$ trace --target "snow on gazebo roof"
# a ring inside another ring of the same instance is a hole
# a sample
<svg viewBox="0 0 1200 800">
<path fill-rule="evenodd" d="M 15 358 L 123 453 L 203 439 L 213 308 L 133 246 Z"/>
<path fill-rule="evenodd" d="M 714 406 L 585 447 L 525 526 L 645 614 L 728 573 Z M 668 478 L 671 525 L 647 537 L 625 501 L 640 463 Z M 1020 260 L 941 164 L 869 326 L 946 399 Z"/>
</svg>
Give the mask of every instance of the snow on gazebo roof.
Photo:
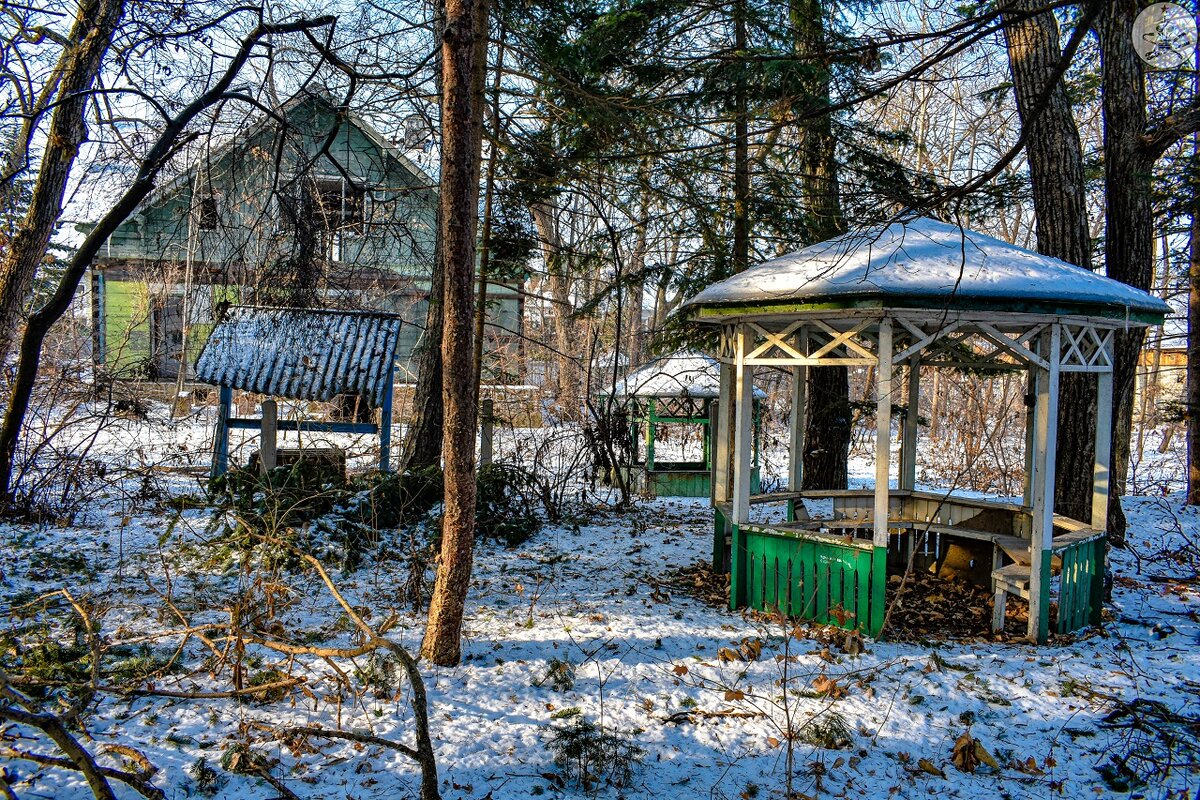
<svg viewBox="0 0 1200 800">
<path fill-rule="evenodd" d="M 387 391 L 402 323 L 400 316 L 381 312 L 345 311 L 321 309 L 236 306 L 229 308 L 226 318 L 214 327 L 195 365 L 196 378 L 203 382 L 292 399 L 327 401 L 339 394 L 357 394 L 380 406 Z"/>
<path fill-rule="evenodd" d="M 720 364 L 716 359 L 693 351 L 682 351 L 655 359 L 630 373 L 616 384 L 612 395 L 618 397 L 679 398 L 715 399 L 719 396 Z M 765 392 L 755 386 L 755 396 L 761 398 L 765 397 Z"/>
<path fill-rule="evenodd" d="M 851 232 L 758 265 L 704 289 L 685 303 L 683 308 L 702 318 L 747 314 L 830 309 L 895 307 L 1088 316 L 1122 319 L 1138 325 L 1160 324 L 1170 308 L 1165 302 L 1145 292 L 1080 267 L 959 226 L 924 217 Z"/>
</svg>

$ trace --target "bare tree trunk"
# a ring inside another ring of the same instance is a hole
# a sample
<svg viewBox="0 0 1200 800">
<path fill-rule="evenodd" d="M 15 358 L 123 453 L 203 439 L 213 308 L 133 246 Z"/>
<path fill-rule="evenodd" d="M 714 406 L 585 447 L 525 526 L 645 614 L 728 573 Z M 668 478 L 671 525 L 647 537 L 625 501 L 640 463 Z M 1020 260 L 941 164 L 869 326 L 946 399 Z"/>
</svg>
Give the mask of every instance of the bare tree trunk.
<svg viewBox="0 0 1200 800">
<path fill-rule="evenodd" d="M 734 112 L 734 203 L 732 268 L 735 273 L 745 270 L 749 265 L 750 237 L 749 203 L 750 193 L 750 176 L 747 87 L 745 79 L 740 72 L 735 85 Z M 746 13 L 746 0 L 735 0 L 733 11 L 735 57 L 741 57 L 747 48 Z"/>
<path fill-rule="evenodd" d="M 843 489 L 847 486 L 852 417 L 849 395 L 848 369 L 842 365 L 809 368 L 808 408 L 803 459 L 803 488 Z M 803 174 L 801 186 L 815 241 L 825 240 L 846 231 L 846 225 L 841 208 L 839 180 L 831 118 L 826 114 L 806 120 L 800 133 Z M 809 96 L 826 105 L 830 99 L 830 82 L 824 25 L 826 16 L 822 0 L 793 0 L 790 10 L 791 23 L 794 29 L 796 54 L 810 59 L 816 70 Z"/>
<path fill-rule="evenodd" d="M 1025 147 L 1030 169 L 1038 251 L 1091 270 L 1092 249 L 1086 209 L 1085 180 L 1080 137 L 1065 88 L 1060 81 L 1051 91 L 1048 101 L 1040 110 L 1036 106 L 1062 57 L 1058 22 L 1052 12 L 1006 21 L 1005 33 L 1017 107 L 1023 124 L 1031 130 Z M 1095 380 L 1090 374 L 1065 374 L 1061 376 L 1056 456 L 1055 511 L 1079 520 L 1090 520 L 1093 469 L 1096 396 Z M 1043 7 L 1041 0 L 1017 0 L 1013 11 L 1024 12 Z"/>
<path fill-rule="evenodd" d="M 1188 472 L 1187 505 L 1200 505 L 1200 212 L 1192 208 L 1189 247 L 1190 251 L 1189 278 L 1187 353 L 1186 416 L 1187 422 Z M 1193 187 L 1191 191 L 1196 192 L 1200 187 Z M 1194 150 L 1193 157 L 1198 155 Z"/>
<path fill-rule="evenodd" d="M 412 418 L 401 459 L 401 470 L 417 470 L 441 464 L 443 421 L 442 388 L 443 376 L 442 343 L 444 300 L 444 272 L 441 241 L 442 235 L 440 206 L 437 212 L 438 228 L 436 235 L 425 331 L 421 338 L 418 350 L 418 373 L 414 394 Z"/>
<path fill-rule="evenodd" d="M 49 242 L 60 217 L 67 182 L 80 146 L 86 137 L 85 115 L 92 87 L 124 10 L 124 0 L 82 0 L 66 45 L 55 68 L 58 86 L 58 101 L 52 115 L 39 170 L 25 217 L 16 230 L 0 264 L 0 364 L 6 360 L 20 326 L 22 310 L 31 290 L 36 272 L 46 254 Z"/>
<path fill-rule="evenodd" d="M 400 458 L 400 471 L 418 470 L 441 465 L 443 429 L 442 387 L 443 379 L 442 344 L 444 300 L 443 230 L 441 204 L 435 211 L 434 247 L 429 291 L 427 302 L 426 327 L 416 350 L 418 364 L 411 419 Z M 441 38 L 445 27 L 445 3 L 435 0 L 434 34 Z M 442 77 L 439 63 L 436 74 L 436 83 L 440 95 Z"/>
<path fill-rule="evenodd" d="M 445 489 L 442 543 L 422 654 L 438 665 L 457 665 L 461 654 L 461 628 L 472 567 L 476 501 L 475 454 L 478 383 L 473 371 L 474 279 L 488 16 L 486 0 L 447 0 L 445 29 L 442 38 L 442 97 L 441 216 L 445 289 L 444 324 L 442 341 L 444 424 L 443 447 Z"/>
<path fill-rule="evenodd" d="M 582 373 L 578 346 L 581 341 L 571 302 L 571 266 L 566 255 L 554 209 L 542 203 L 536 203 L 530 208 L 540 240 L 547 271 L 547 284 L 553 311 L 554 333 L 553 338 L 555 369 L 556 402 L 560 414 L 573 420 L 578 417 Z"/>
<path fill-rule="evenodd" d="M 1102 55 L 1106 208 L 1106 273 L 1110 277 L 1149 292 L 1153 278 L 1153 211 L 1151 203 L 1151 173 L 1156 156 L 1143 145 L 1142 137 L 1148 126 L 1143 70 L 1129 33 L 1141 5 L 1135 0 L 1112 0 L 1105 4 L 1098 23 Z M 1109 508 L 1108 526 L 1110 541 L 1118 547 L 1124 543 L 1127 522 L 1119 500 L 1126 490 L 1131 441 L 1134 387 L 1138 357 L 1144 341 L 1145 329 L 1140 327 L 1116 333 L 1113 379 L 1114 405 L 1111 473 L 1112 499 Z"/>
</svg>

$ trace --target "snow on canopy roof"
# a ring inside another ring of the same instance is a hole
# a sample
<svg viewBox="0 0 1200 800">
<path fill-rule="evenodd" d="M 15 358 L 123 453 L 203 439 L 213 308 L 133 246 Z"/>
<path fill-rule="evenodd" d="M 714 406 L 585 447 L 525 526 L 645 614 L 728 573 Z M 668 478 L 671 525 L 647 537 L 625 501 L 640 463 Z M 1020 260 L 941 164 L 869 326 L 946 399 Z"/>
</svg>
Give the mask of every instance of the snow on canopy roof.
<svg viewBox="0 0 1200 800">
<path fill-rule="evenodd" d="M 711 399 L 719 397 L 720 365 L 716 359 L 693 351 L 683 351 L 655 359 L 632 372 L 616 384 L 613 395 L 619 397 L 644 397 L 671 398 L 686 397 L 702 399 Z M 766 396 L 764 391 L 755 387 L 755 396 L 761 398 Z"/>
<path fill-rule="evenodd" d="M 236 389 L 292 399 L 327 401 L 339 394 L 358 394 L 379 407 L 383 402 L 403 320 L 394 314 L 297 308 L 231 306 L 225 319 L 214 327 L 195 365 L 197 380 Z"/>
<path fill-rule="evenodd" d="M 804 310 L 805 304 L 836 308 L 874 306 L 1080 315 L 1122 318 L 1137 325 L 1159 324 L 1171 309 L 1165 302 L 1145 292 L 1068 263 L 959 226 L 924 217 L 851 232 L 758 265 L 708 287 L 684 303 L 684 308 L 719 315 L 782 307 Z"/>
</svg>

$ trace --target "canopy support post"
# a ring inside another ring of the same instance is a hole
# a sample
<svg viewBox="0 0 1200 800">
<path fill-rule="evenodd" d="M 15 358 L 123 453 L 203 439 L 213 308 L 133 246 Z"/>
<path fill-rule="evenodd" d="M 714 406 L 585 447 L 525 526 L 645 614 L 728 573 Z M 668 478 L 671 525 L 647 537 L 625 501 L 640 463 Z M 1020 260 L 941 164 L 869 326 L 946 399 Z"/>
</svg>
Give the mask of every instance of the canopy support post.
<svg viewBox="0 0 1200 800">
<path fill-rule="evenodd" d="M 1033 498 L 1032 532 L 1030 554 L 1030 573 L 1028 638 L 1038 643 L 1046 642 L 1049 632 L 1049 597 L 1053 538 L 1057 424 L 1061 342 L 1061 326 L 1056 323 L 1051 326 L 1048 334 L 1043 334 L 1043 353 L 1049 368 L 1045 370 L 1037 369 L 1037 391 L 1034 471 L 1032 492 Z"/>
<path fill-rule="evenodd" d="M 219 391 L 217 422 L 214 445 L 214 455 L 211 473 L 211 477 L 215 477 L 225 474 L 228 468 L 229 439 L 229 426 L 228 421 L 231 415 L 232 401 L 232 388 L 225 386 L 220 386 Z"/>
<path fill-rule="evenodd" d="M 388 365 L 384 395 L 381 410 L 379 435 L 380 443 L 380 455 L 379 468 L 381 472 L 391 472 L 391 434 L 393 410 L 394 376 L 395 363 L 393 359 Z M 481 463 L 490 463 L 491 456 L 490 445 L 490 437 L 488 437 L 487 460 L 483 460 L 485 453 L 481 453 Z M 484 415 L 484 420 L 490 420 L 490 411 Z M 490 401 L 485 401 L 485 408 L 490 408 Z"/>
<path fill-rule="evenodd" d="M 752 344 L 752 334 L 749 326 L 739 323 L 736 336 L 735 386 L 734 391 L 736 408 L 734 418 L 732 505 L 733 538 L 731 552 L 731 584 L 730 607 L 735 610 L 748 604 L 746 552 L 744 527 L 750 520 L 750 492 L 752 468 L 753 408 L 753 367 L 746 363 L 746 355 Z"/>
</svg>

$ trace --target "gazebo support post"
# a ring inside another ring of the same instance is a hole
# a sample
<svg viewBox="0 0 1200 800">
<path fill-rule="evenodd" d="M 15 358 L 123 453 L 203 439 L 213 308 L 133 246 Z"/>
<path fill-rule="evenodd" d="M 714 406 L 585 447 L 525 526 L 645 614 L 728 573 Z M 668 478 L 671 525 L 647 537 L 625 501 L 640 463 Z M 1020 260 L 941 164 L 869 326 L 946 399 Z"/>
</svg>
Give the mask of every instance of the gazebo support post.
<svg viewBox="0 0 1200 800">
<path fill-rule="evenodd" d="M 1095 459 L 1091 513 L 1091 527 L 1097 531 L 1106 531 L 1110 485 L 1111 433 L 1113 379 L 1112 372 L 1102 372 L 1097 375 L 1097 408 L 1095 438 Z M 1097 579 L 1092 580 L 1090 604 L 1091 613 L 1089 623 L 1093 625 L 1100 625 L 1104 591 L 1103 574 L 1107 540 L 1103 539 L 1098 546 L 1095 563 Z"/>
<path fill-rule="evenodd" d="M 871 586 L 869 634 L 877 637 L 881 631 L 885 612 L 886 561 L 889 533 L 889 483 L 891 452 L 891 410 L 893 395 L 892 357 L 893 353 L 892 320 L 884 316 L 879 325 L 877 356 L 876 393 L 876 469 L 874 493 L 874 505 L 873 556 L 870 582 Z"/>
<path fill-rule="evenodd" d="M 790 492 L 801 491 L 803 476 L 803 457 L 805 441 L 805 425 L 807 398 L 807 379 L 808 367 L 804 365 L 792 367 L 792 411 L 790 423 L 789 473 L 788 488 Z M 796 498 L 787 500 L 787 521 L 792 522 L 797 520 L 797 508 L 803 508 L 803 501 Z"/>
<path fill-rule="evenodd" d="M 717 573 L 727 573 L 729 569 L 729 538 L 731 534 L 730 523 L 723 510 L 730 499 L 729 480 L 731 425 L 731 411 L 733 407 L 733 388 L 735 376 L 734 366 L 722 360 L 720 367 L 718 400 L 710 409 L 710 424 L 714 438 L 714 456 L 712 472 L 712 500 L 714 516 L 713 567 Z"/>
<path fill-rule="evenodd" d="M 915 488 L 916 458 L 919 431 L 918 429 L 920 390 L 920 363 L 919 356 L 913 356 L 908 363 L 907 389 L 906 398 L 907 408 L 904 416 L 901 443 L 901 462 L 899 476 L 899 488 L 910 491 Z"/>
<path fill-rule="evenodd" d="M 1037 365 L 1029 364 L 1026 369 L 1025 402 L 1025 471 L 1023 485 L 1023 506 L 1030 509 L 1033 504 L 1033 476 L 1035 471 L 1036 437 L 1037 418 L 1036 413 Z"/>
<path fill-rule="evenodd" d="M 748 604 L 746 553 L 744 527 L 750 520 L 750 495 L 752 464 L 753 411 L 753 367 L 746 363 L 746 355 L 752 343 L 752 334 L 748 325 L 740 324 L 737 329 L 734 391 L 736 409 L 734 419 L 732 502 L 731 590 L 730 597 L 731 610 Z"/>
<path fill-rule="evenodd" d="M 1036 368 L 1037 384 L 1032 530 L 1030 554 L 1030 572 L 1028 638 L 1038 643 L 1046 642 L 1049 631 L 1049 597 L 1053 539 L 1057 422 L 1061 342 L 1061 326 L 1055 323 L 1043 337 L 1042 353 L 1048 364 L 1048 369 Z"/>
</svg>

